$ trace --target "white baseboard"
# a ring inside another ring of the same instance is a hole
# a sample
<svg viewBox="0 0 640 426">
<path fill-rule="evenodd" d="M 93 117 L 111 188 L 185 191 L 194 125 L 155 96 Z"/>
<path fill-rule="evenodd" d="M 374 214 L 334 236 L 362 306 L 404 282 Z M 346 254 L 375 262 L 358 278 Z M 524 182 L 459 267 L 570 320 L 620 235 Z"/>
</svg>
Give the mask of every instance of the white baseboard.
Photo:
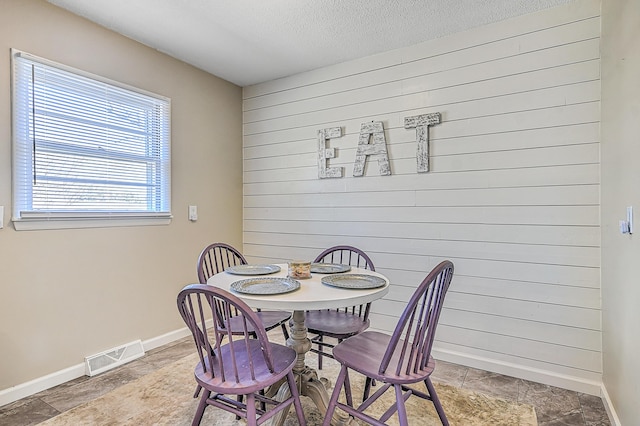
<svg viewBox="0 0 640 426">
<path fill-rule="evenodd" d="M 622 425 L 620 421 L 615 410 L 612 402 L 604 384 L 603 384 L 601 388 L 601 396 L 603 400 L 604 406 L 607 413 L 612 426 L 620 426 Z"/>
<path fill-rule="evenodd" d="M 85 363 L 83 362 L 47 375 L 6 389 L 0 390 L 0 407 L 26 397 L 85 375 Z M 145 351 L 153 349 L 190 335 L 189 329 L 186 327 L 143 341 L 142 344 Z"/>
<path fill-rule="evenodd" d="M 613 426 L 621 426 L 620 422 L 605 387 L 602 383 L 590 381 L 575 377 L 559 375 L 548 371 L 528 368 L 519 365 L 507 363 L 461 353 L 433 348 L 434 358 L 442 360 L 533 381 L 602 397 L 608 415 Z M 85 366 L 83 362 L 47 375 L 0 391 L 0 407 L 31 395 L 85 375 Z M 189 329 L 185 327 L 147 340 L 142 342 L 145 352 L 191 335 Z"/>
<path fill-rule="evenodd" d="M 152 338 L 146 340 L 142 342 L 145 352 L 172 342 L 191 335 L 190 331 L 186 326 L 184 328 L 177 330 Z M 207 322 L 208 327 L 211 323 Z"/>
<path fill-rule="evenodd" d="M 433 358 L 445 361 L 493 372 L 562 388 L 578 392 L 601 397 L 602 383 L 573 376 L 564 375 L 545 370 L 532 368 L 520 365 L 453 351 L 437 349 L 435 346 L 432 350 Z"/>
<path fill-rule="evenodd" d="M 82 361 L 81 363 L 30 381 L 14 386 L 0 391 L 0 407 L 18 400 L 58 385 L 85 375 L 85 365 Z"/>
<path fill-rule="evenodd" d="M 439 350 L 435 347 L 431 350 L 434 358 L 445 361 L 519 378 L 571 390 L 578 392 L 601 397 L 606 411 L 612 426 L 622 426 L 606 388 L 602 382 L 592 381 L 573 376 L 563 375 L 544 370 L 525 367 L 518 365 L 466 354 L 448 350 Z"/>
</svg>

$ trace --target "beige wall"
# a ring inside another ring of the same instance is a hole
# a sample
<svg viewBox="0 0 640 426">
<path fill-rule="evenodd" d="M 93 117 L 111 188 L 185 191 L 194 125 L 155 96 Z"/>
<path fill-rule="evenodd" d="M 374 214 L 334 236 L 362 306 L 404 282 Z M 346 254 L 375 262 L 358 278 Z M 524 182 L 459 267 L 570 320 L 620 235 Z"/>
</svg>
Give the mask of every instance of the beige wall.
<svg viewBox="0 0 640 426">
<path fill-rule="evenodd" d="M 639 328 L 640 324 L 640 116 L 640 28 L 640 3 L 636 0 L 602 1 L 602 142 L 601 151 L 602 173 L 602 274 L 604 383 L 618 414 L 621 424 L 630 425 L 638 424 L 640 413 L 638 405 L 640 374 L 640 367 L 637 361 L 640 350 Z M 625 218 L 627 205 L 635 207 L 635 235 L 621 235 L 618 230 L 618 221 Z"/>
<path fill-rule="evenodd" d="M 40 0 L 0 0 L 0 205 L 5 206 L 5 226 L 0 232 L 0 391 L 16 385 L 83 362 L 85 356 L 137 339 L 149 339 L 183 327 L 175 306 L 175 295 L 183 285 L 196 280 L 195 263 L 200 250 L 208 241 L 221 240 L 240 246 L 242 237 L 241 88 L 231 84 L 100 27 Z M 174 218 L 170 226 L 38 231 L 15 231 L 10 222 L 11 200 L 11 146 L 10 51 L 11 47 L 172 98 L 172 207 Z M 189 204 L 199 205 L 199 220 L 194 223 L 187 221 Z"/>
</svg>

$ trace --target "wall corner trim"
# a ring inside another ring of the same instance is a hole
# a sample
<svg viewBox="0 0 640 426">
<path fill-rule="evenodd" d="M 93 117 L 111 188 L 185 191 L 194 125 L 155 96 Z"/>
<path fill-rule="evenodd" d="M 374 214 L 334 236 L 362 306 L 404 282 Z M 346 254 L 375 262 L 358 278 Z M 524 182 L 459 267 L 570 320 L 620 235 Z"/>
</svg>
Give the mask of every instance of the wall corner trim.
<svg viewBox="0 0 640 426">
<path fill-rule="evenodd" d="M 614 405 L 607 391 L 606 387 L 603 382 L 601 386 L 601 397 L 603 401 L 604 405 L 606 411 L 612 426 L 623 426 L 619 419 L 615 410 Z"/>
</svg>

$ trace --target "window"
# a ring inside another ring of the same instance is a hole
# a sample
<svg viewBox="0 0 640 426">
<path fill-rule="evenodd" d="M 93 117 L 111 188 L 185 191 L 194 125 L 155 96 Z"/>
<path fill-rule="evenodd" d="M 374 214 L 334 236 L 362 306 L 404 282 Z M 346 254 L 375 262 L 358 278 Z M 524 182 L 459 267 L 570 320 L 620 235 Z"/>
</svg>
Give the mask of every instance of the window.
<svg viewBox="0 0 640 426">
<path fill-rule="evenodd" d="M 170 223 L 170 99 L 129 87 L 13 49 L 13 219 L 16 229 L 35 229 L 69 227 L 114 226 Z"/>
</svg>

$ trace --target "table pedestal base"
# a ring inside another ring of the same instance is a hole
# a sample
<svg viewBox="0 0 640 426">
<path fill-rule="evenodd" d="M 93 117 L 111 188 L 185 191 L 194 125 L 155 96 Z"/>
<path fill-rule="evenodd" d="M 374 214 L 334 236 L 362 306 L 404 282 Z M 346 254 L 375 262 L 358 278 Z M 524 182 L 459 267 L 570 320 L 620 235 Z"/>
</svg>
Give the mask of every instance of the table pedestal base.
<svg viewBox="0 0 640 426">
<path fill-rule="evenodd" d="M 304 364 L 305 354 L 311 349 L 311 343 L 307 335 L 307 330 L 304 324 L 305 315 L 305 311 L 294 311 L 293 316 L 293 325 L 291 329 L 290 337 L 287 341 L 287 345 L 295 350 L 298 355 L 296 363 L 293 370 L 300 395 L 308 397 L 313 401 L 323 415 L 326 413 L 330 397 L 330 395 L 327 389 L 330 385 L 329 381 L 325 379 L 319 379 L 316 371 Z M 344 426 L 351 425 L 351 418 L 343 412 L 336 410 L 332 419 L 331 424 L 335 426 Z M 288 385 L 285 380 L 282 384 L 276 384 L 277 388 L 275 395 L 275 399 L 281 401 L 287 398 L 291 395 Z M 289 410 L 286 408 L 272 418 L 272 426 L 282 426 Z M 268 392 L 273 394 L 274 390 Z"/>
</svg>

